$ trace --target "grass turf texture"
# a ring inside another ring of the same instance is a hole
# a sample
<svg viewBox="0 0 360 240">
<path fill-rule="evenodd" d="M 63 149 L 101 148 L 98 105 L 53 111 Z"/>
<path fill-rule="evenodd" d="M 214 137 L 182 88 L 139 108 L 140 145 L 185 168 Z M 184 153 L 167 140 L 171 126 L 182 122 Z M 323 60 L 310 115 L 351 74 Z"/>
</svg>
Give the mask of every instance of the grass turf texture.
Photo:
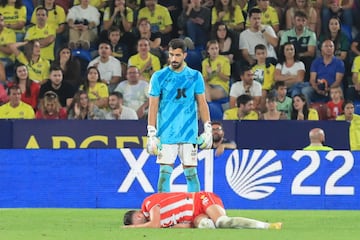
<svg viewBox="0 0 360 240">
<path fill-rule="evenodd" d="M 284 223 L 282 230 L 224 229 L 216 229 L 212 230 L 202 229 L 125 229 L 121 228 L 122 216 L 126 210 L 110 209 L 0 209 L 0 240 L 48 240 L 62 240 L 69 239 L 90 240 L 94 239 L 105 240 L 118 240 L 123 239 L 136 240 L 140 239 L 149 240 L 200 240 L 204 239 L 209 240 L 235 239 L 268 240 L 298 240 L 318 240 L 347 239 L 345 240 L 359 239 L 360 233 L 360 211 L 291 211 L 239 210 L 228 210 L 228 216 L 242 216 L 270 222 L 281 221 Z"/>
</svg>

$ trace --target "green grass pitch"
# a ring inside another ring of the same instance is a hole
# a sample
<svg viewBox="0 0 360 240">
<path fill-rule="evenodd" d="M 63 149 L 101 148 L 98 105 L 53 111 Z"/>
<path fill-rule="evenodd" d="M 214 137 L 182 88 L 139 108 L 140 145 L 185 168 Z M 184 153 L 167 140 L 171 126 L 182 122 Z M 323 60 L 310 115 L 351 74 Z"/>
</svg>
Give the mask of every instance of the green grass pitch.
<svg viewBox="0 0 360 240">
<path fill-rule="evenodd" d="M 139 240 L 221 240 L 227 240 L 231 239 L 242 240 L 336 240 L 356 240 L 360 238 L 360 211 L 304 211 L 264 210 L 228 210 L 228 216 L 242 216 L 270 222 L 281 221 L 284 223 L 282 230 L 220 229 L 206 230 L 208 229 L 122 229 L 122 217 L 125 211 L 122 209 L 0 209 L 0 240 L 64 240 L 68 239 L 87 240 Z"/>
</svg>

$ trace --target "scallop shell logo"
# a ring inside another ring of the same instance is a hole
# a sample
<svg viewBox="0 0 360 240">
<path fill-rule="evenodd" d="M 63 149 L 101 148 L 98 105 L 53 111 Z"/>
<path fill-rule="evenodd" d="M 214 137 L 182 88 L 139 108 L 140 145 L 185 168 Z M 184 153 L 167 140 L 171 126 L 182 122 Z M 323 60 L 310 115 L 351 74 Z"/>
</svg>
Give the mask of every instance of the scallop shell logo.
<svg viewBox="0 0 360 240">
<path fill-rule="evenodd" d="M 259 150 L 243 150 L 241 151 L 235 151 L 230 155 L 226 164 L 226 177 L 229 184 L 234 191 L 240 196 L 247 199 L 254 200 L 262 199 L 272 194 L 275 190 L 274 184 L 282 182 L 280 172 L 282 169 L 282 165 L 280 160 L 275 159 L 276 156 L 276 152 L 272 150 L 267 151 Z"/>
</svg>

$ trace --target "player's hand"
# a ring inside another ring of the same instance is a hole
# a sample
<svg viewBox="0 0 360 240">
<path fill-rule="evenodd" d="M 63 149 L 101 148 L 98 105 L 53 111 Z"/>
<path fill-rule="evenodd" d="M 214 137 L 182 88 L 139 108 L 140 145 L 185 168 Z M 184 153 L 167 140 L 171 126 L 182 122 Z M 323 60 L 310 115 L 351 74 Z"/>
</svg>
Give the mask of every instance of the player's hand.
<svg viewBox="0 0 360 240">
<path fill-rule="evenodd" d="M 212 127 L 210 122 L 209 121 L 204 123 L 204 131 L 197 139 L 197 143 L 200 149 L 208 149 L 212 147 L 213 140 L 212 135 Z"/>
<path fill-rule="evenodd" d="M 160 149 L 161 151 L 161 146 L 159 138 L 156 137 L 157 131 L 155 127 L 150 125 L 148 126 L 147 127 L 148 132 L 147 135 L 148 136 L 146 148 L 148 153 L 151 155 L 158 155 L 159 151 Z"/>
</svg>

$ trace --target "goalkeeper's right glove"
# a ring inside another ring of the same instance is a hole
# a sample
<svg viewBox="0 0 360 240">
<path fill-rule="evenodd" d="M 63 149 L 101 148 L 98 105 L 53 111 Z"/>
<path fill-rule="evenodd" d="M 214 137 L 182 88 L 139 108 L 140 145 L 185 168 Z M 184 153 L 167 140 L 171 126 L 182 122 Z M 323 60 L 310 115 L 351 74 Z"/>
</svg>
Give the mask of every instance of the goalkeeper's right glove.
<svg viewBox="0 0 360 240">
<path fill-rule="evenodd" d="M 212 148 L 213 141 L 212 132 L 212 127 L 210 121 L 204 123 L 204 131 L 197 139 L 197 143 L 200 149 L 208 149 Z"/>
<path fill-rule="evenodd" d="M 160 141 L 158 137 L 156 137 L 157 131 L 155 127 L 153 126 L 148 125 L 147 128 L 148 133 L 147 134 L 148 137 L 147 142 L 146 149 L 147 147 L 147 152 L 151 155 L 158 155 L 159 151 L 160 149 L 161 151 L 161 146 Z"/>
</svg>

